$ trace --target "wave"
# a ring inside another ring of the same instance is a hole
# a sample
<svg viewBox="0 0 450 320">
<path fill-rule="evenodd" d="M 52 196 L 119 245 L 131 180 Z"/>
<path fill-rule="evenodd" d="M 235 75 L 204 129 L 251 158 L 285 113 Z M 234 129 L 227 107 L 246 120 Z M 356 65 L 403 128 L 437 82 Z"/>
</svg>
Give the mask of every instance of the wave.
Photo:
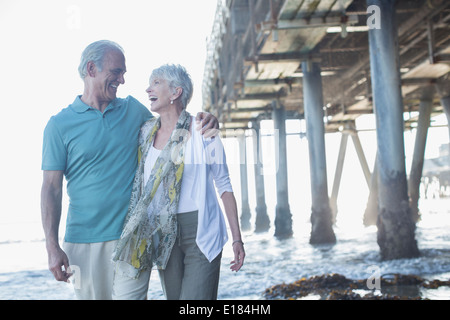
<svg viewBox="0 0 450 320">
<path fill-rule="evenodd" d="M 376 227 L 350 226 L 342 221 L 335 226 L 337 242 L 333 245 L 319 245 L 313 246 L 309 244 L 310 224 L 297 218 L 294 222 L 294 236 L 289 239 L 279 240 L 275 238 L 273 229 L 261 234 L 243 232 L 246 252 L 245 264 L 239 273 L 234 273 L 229 270 L 229 263 L 233 258 L 231 245 L 227 244 L 224 248 L 219 286 L 219 299 L 263 299 L 264 290 L 277 284 L 293 282 L 303 277 L 307 278 L 318 275 L 337 273 L 354 280 L 368 279 L 375 271 L 382 275 L 396 273 L 416 275 L 430 279 L 448 280 L 450 276 L 450 231 L 450 216 L 445 205 L 440 202 L 440 206 L 430 205 L 431 210 L 424 210 L 422 220 L 417 224 L 416 237 L 421 255 L 417 258 L 382 261 L 376 239 Z M 0 299 L 75 299 L 71 285 L 57 282 L 47 268 L 47 256 L 43 239 L 29 234 L 27 240 L 6 239 L 0 243 L 0 254 L 2 258 L 0 268 Z M 156 270 L 152 273 L 148 295 L 149 299 L 164 299 Z M 450 299 L 450 293 L 446 290 L 439 298 Z"/>
</svg>

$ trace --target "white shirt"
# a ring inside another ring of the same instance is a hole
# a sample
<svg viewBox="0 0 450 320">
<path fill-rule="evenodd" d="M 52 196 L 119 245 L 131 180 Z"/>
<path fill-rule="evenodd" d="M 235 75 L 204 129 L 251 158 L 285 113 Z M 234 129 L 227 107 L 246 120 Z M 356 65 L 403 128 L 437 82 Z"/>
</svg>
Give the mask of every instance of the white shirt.
<svg viewBox="0 0 450 320">
<path fill-rule="evenodd" d="M 196 181 L 196 169 L 197 167 L 194 162 L 193 155 L 192 139 L 189 139 L 186 144 L 185 157 L 185 163 L 178 206 L 178 213 L 183 213 L 197 211 L 198 208 L 195 202 L 194 188 Z M 144 165 L 144 181 L 147 182 L 150 177 L 153 168 L 162 150 L 157 149 L 152 145 L 147 155 Z M 153 209 L 160 198 L 161 200 L 162 190 L 161 184 L 157 190 L 153 199 L 151 202 L 147 211 L 149 215 L 154 211 Z"/>
<path fill-rule="evenodd" d="M 211 261 L 221 252 L 228 238 L 224 216 L 217 200 L 216 189 L 220 197 L 224 192 L 233 192 L 231 184 L 223 145 L 219 137 L 205 139 L 198 131 L 194 129 L 191 137 L 188 141 L 186 146 L 185 161 L 178 211 L 180 213 L 198 210 L 198 222 L 196 242 L 203 254 Z M 156 149 L 152 146 L 148 153 L 144 167 L 144 181 L 147 181 L 155 162 L 161 151 Z M 159 187 L 149 207 L 149 215 L 152 209 L 152 203 L 162 198 L 157 196 L 162 189 Z M 194 116 L 191 121 L 195 121 Z"/>
</svg>

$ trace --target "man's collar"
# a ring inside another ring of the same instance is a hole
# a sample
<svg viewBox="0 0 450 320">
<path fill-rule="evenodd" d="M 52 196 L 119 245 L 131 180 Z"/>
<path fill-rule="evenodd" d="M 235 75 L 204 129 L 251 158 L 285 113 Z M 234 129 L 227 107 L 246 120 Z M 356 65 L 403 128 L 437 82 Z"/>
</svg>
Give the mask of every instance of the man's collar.
<svg viewBox="0 0 450 320">
<path fill-rule="evenodd" d="M 81 100 L 81 95 L 78 95 L 72 104 L 71 107 L 75 112 L 79 113 L 83 113 L 90 109 L 95 109 L 86 104 Z M 120 106 L 120 100 L 116 98 L 112 101 L 109 104 L 105 110 L 110 110 Z"/>
<path fill-rule="evenodd" d="M 76 97 L 73 103 L 72 103 L 70 107 L 76 112 L 78 113 L 82 113 L 86 111 L 91 108 L 91 107 L 84 103 L 81 99 L 81 95 L 80 95 Z"/>
</svg>

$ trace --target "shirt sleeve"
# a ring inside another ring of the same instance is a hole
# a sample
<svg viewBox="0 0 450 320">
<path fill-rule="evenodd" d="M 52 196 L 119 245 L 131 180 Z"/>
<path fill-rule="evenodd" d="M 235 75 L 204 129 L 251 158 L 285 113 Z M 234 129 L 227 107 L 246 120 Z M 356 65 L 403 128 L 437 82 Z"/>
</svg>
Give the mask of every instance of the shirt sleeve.
<svg viewBox="0 0 450 320">
<path fill-rule="evenodd" d="M 142 105 L 143 121 L 144 122 L 149 120 L 150 119 L 154 117 L 152 113 L 148 110 L 148 108 L 141 104 Z"/>
<path fill-rule="evenodd" d="M 135 98 L 132 96 L 130 94 L 127 98 L 129 102 L 130 103 L 136 106 L 140 111 L 142 116 L 140 125 L 141 125 L 150 119 L 154 117 L 153 115 L 146 106 L 141 103 Z"/>
<path fill-rule="evenodd" d="M 60 133 L 55 122 L 54 118 L 52 117 L 47 124 L 44 131 L 43 141 L 42 156 L 42 170 L 66 170 L 67 150 Z"/>
<path fill-rule="evenodd" d="M 225 192 L 233 192 L 233 191 L 229 175 L 229 172 L 226 160 L 226 156 L 223 144 L 222 143 L 220 137 L 216 136 L 205 140 L 207 164 L 209 166 L 213 176 L 214 181 L 217 191 L 220 196 Z"/>
</svg>

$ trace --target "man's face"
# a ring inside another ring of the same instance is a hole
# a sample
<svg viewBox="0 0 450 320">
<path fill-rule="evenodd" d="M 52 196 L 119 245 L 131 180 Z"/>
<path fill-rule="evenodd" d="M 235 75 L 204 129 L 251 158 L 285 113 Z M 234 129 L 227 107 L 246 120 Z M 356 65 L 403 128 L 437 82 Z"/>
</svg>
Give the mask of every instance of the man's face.
<svg viewBox="0 0 450 320">
<path fill-rule="evenodd" d="M 116 97 L 118 86 L 125 83 L 124 76 L 126 71 L 125 58 L 121 52 L 114 50 L 107 52 L 104 58 L 102 71 L 97 71 L 93 83 L 93 93 L 100 101 L 109 102 L 115 99 Z"/>
</svg>

